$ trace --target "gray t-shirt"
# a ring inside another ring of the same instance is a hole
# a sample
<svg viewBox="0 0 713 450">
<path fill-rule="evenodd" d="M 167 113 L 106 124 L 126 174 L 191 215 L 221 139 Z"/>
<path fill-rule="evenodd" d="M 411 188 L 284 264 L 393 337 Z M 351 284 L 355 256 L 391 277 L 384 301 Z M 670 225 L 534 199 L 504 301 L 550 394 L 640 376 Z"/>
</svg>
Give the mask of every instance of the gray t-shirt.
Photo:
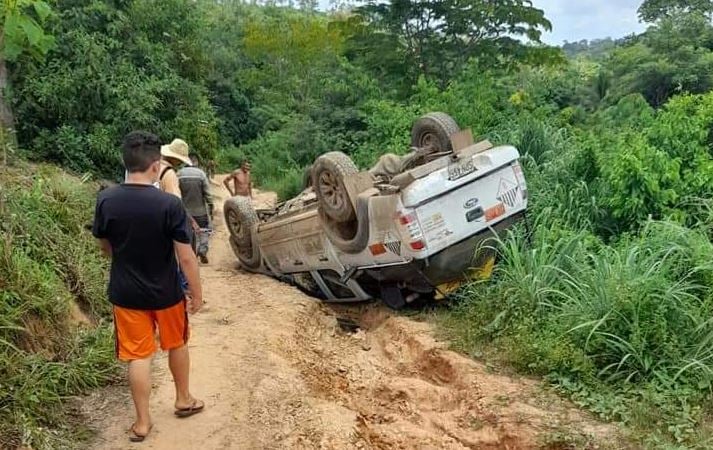
<svg viewBox="0 0 713 450">
<path fill-rule="evenodd" d="M 193 166 L 188 166 L 180 170 L 177 174 L 183 202 L 186 209 L 192 217 L 209 216 L 213 208 L 213 202 L 210 190 L 210 183 L 204 171 L 197 167 Z"/>
</svg>

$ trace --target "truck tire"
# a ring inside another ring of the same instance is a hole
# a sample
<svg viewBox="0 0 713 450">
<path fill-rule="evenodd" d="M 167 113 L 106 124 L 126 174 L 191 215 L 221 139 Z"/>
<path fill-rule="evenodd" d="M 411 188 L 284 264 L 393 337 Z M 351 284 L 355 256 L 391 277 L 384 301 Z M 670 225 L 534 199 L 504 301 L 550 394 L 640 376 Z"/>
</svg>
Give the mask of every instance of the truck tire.
<svg viewBox="0 0 713 450">
<path fill-rule="evenodd" d="M 312 185 L 315 191 L 319 204 L 320 209 L 330 218 L 340 223 L 349 222 L 355 219 L 356 215 L 344 183 L 344 177 L 358 173 L 358 169 L 350 158 L 345 153 L 334 151 L 318 157 L 312 167 L 311 174 Z"/>
<path fill-rule="evenodd" d="M 230 245 L 242 265 L 246 268 L 252 270 L 258 270 L 261 266 L 261 256 L 257 239 L 257 228 L 259 221 L 257 214 L 251 203 L 250 199 L 245 197 L 234 197 L 225 201 L 224 206 L 224 215 L 225 221 L 230 233 Z"/>
<path fill-rule="evenodd" d="M 322 220 L 325 232 L 329 240 L 333 243 L 335 247 L 344 252 L 350 254 L 360 253 L 367 245 L 369 237 L 369 198 L 380 193 L 376 188 L 371 188 L 359 194 L 356 203 L 357 207 L 356 218 L 356 230 L 352 236 L 347 237 L 339 231 L 344 224 L 337 223 L 326 216 L 324 212 L 320 211 L 320 216 Z"/>
<path fill-rule="evenodd" d="M 449 137 L 461 129 L 452 117 L 442 112 L 431 112 L 419 118 L 413 125 L 411 135 L 411 147 L 422 148 L 431 146 L 434 153 L 449 152 L 453 150 L 452 145 Z"/>
</svg>

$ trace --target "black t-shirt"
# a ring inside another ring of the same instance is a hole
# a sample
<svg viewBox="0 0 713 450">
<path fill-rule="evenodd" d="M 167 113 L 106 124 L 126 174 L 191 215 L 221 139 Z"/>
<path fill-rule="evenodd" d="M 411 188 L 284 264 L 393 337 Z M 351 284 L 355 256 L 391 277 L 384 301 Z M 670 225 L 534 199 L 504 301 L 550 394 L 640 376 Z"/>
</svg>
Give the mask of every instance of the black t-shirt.
<svg viewBox="0 0 713 450">
<path fill-rule="evenodd" d="M 174 249 L 174 242 L 191 243 L 186 212 L 179 198 L 163 192 L 152 185 L 123 184 L 103 191 L 98 195 L 93 229 L 93 236 L 109 240 L 112 250 L 112 261 L 108 291 L 109 299 L 113 304 L 131 309 L 156 310 L 173 306 L 184 298 L 178 275 L 178 266 Z"/>
</svg>

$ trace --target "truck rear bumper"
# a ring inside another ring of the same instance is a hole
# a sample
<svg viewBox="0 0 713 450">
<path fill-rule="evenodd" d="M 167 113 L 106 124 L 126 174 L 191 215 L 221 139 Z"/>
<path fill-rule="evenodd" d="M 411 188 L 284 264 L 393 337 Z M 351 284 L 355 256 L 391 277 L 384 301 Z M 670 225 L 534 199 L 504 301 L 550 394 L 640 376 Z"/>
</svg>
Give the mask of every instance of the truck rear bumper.
<svg viewBox="0 0 713 450">
<path fill-rule="evenodd" d="M 406 264 L 394 266 L 370 269 L 366 271 L 372 278 L 380 282 L 393 282 L 401 284 L 412 291 L 426 293 L 434 291 L 436 286 L 463 278 L 469 268 L 478 266 L 487 256 L 492 254 L 492 250 L 484 249 L 476 255 L 476 251 L 481 242 L 496 235 L 500 235 L 515 223 L 523 219 L 525 215 L 524 211 L 504 219 L 489 229 L 484 230 L 425 259 L 418 259 Z M 484 250 L 487 254 L 483 255 Z"/>
<path fill-rule="evenodd" d="M 515 223 L 523 219 L 525 215 L 524 211 L 504 219 L 496 224 L 490 229 L 485 230 L 443 250 L 438 253 L 418 262 L 421 266 L 421 271 L 431 283 L 435 286 L 462 278 L 468 269 L 472 267 L 478 267 L 488 256 L 493 254 L 493 250 L 488 248 L 482 248 L 475 254 L 482 242 L 496 235 L 500 236 Z"/>
</svg>

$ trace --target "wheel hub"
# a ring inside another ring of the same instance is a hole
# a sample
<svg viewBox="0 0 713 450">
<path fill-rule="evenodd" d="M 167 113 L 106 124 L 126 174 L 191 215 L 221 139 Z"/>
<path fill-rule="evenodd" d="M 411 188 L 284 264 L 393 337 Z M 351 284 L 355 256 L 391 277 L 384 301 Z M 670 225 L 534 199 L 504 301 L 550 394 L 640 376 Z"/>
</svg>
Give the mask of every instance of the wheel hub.
<svg viewBox="0 0 713 450">
<path fill-rule="evenodd" d="M 437 138 L 435 134 L 431 133 L 424 133 L 421 137 L 419 141 L 419 143 L 421 148 L 430 147 L 436 147 L 437 142 Z"/>
<path fill-rule="evenodd" d="M 344 194 L 342 188 L 333 174 L 327 171 L 320 172 L 319 181 L 319 187 L 322 197 L 329 206 L 335 209 L 341 209 L 344 203 Z"/>
<path fill-rule="evenodd" d="M 238 239 L 243 239 L 243 228 L 238 216 L 234 211 L 228 211 L 228 225 L 231 233 Z"/>
</svg>

